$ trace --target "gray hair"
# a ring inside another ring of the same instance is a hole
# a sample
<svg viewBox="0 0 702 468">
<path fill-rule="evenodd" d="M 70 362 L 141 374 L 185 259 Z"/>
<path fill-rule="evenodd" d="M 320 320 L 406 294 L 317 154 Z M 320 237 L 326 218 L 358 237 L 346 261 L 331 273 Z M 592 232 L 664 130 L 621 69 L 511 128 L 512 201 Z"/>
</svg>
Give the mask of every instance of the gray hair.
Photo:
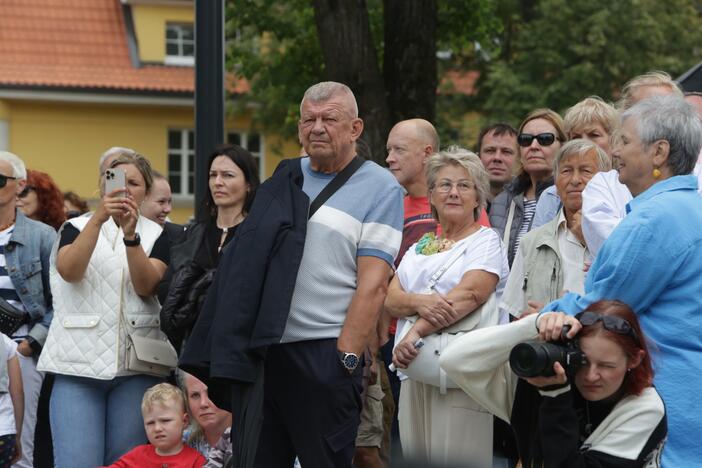
<svg viewBox="0 0 702 468">
<path fill-rule="evenodd" d="M 674 175 L 690 174 L 694 168 L 702 146 L 702 122 L 692 106 L 686 102 L 678 95 L 668 95 L 664 96 L 655 96 L 644 100 L 636 104 L 622 114 L 622 124 L 629 118 L 634 118 L 636 130 L 643 146 L 647 148 L 656 141 L 663 140 L 667 141 L 670 147 L 667 164 Z"/>
<path fill-rule="evenodd" d="M 436 183 L 437 174 L 439 170 L 448 165 L 459 166 L 465 169 L 473 180 L 476 189 L 478 200 L 478 205 L 474 211 L 474 220 L 477 222 L 480 217 L 481 211 L 486 207 L 490 191 L 489 176 L 478 156 L 473 152 L 458 146 L 453 145 L 444 150 L 434 154 L 427 160 L 426 169 L 426 177 L 429 190 L 433 189 Z M 438 213 L 432 204 L 431 211 L 433 216 L 438 222 Z"/>
<path fill-rule="evenodd" d="M 5 151 L 0 151 L 0 160 L 8 162 L 12 168 L 12 176 L 20 180 L 25 180 L 27 177 L 27 172 L 26 167 L 23 161 L 16 155 L 12 153 Z"/>
<path fill-rule="evenodd" d="M 611 159 L 597 144 L 585 139 L 574 139 L 564 144 L 557 153 L 554 159 L 554 177 L 557 177 L 560 165 L 563 159 L 572 155 L 577 155 L 581 157 L 585 156 L 594 150 L 597 163 L 598 171 L 609 171 L 612 167 Z"/>
<path fill-rule="evenodd" d="M 133 156 L 138 153 L 134 150 L 129 148 L 123 147 L 115 146 L 106 150 L 100 157 L 99 161 L 99 165 L 100 177 L 104 171 L 103 165 L 108 158 L 114 157 L 118 157 L 122 155 L 128 155 Z"/>
<path fill-rule="evenodd" d="M 633 99 L 633 95 L 637 89 L 647 87 L 659 87 L 668 88 L 671 93 L 679 97 L 683 95 L 679 85 L 672 78 L 668 73 L 659 70 L 655 70 L 644 74 L 634 77 L 623 86 L 620 99 L 618 105 L 618 109 L 626 110 L 636 104 Z"/>
<path fill-rule="evenodd" d="M 350 88 L 346 85 L 341 83 L 330 81 L 318 83 L 308 88 L 304 94 L 300 104 L 300 114 L 302 114 L 302 105 L 307 100 L 311 102 L 324 102 L 337 95 L 346 95 L 353 106 L 348 110 L 352 118 L 358 118 L 358 107 L 355 96 Z"/>
</svg>

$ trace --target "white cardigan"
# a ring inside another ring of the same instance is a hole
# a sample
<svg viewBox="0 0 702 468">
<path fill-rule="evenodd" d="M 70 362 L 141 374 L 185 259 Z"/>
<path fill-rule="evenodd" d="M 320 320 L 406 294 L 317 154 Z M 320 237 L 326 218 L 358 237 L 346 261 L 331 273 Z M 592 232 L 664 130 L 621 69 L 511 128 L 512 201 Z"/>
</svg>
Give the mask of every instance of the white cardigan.
<svg viewBox="0 0 702 468">
<path fill-rule="evenodd" d="M 57 240 L 52 251 L 50 269 L 50 283 L 53 296 L 54 316 L 45 345 L 38 363 L 38 370 L 60 374 L 109 380 L 117 376 L 134 374 L 125 370 L 126 326 L 137 335 L 155 338 L 163 336 L 159 326 L 160 305 L 155 297 L 141 297 L 135 291 L 130 278 L 122 230 L 110 219 L 102 225 L 98 239 L 83 279 L 76 283 L 65 282 L 56 269 L 56 259 L 59 241 Z M 162 230 L 159 224 L 140 216 L 136 229 L 141 238 L 141 246 L 148 256 Z M 67 221 L 82 232 L 91 215 L 87 215 Z M 125 319 L 120 319 L 120 313 L 124 313 Z"/>
</svg>

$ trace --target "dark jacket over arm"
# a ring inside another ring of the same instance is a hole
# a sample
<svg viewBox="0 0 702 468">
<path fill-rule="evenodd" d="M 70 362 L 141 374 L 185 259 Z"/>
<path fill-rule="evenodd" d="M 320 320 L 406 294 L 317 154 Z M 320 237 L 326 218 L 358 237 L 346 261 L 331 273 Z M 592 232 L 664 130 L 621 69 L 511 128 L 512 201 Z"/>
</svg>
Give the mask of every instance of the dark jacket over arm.
<svg viewBox="0 0 702 468">
<path fill-rule="evenodd" d="M 267 346 L 279 342 L 284 330 L 304 247 L 309 200 L 302 190 L 303 177 L 298 159 L 282 161 L 273 176 L 260 186 L 250 212 L 237 231 L 236 236 L 225 249 L 199 318 L 185 347 L 179 366 L 207 383 L 211 388 L 210 394 L 226 407 L 230 395 L 228 385 L 235 382 L 253 382 L 256 378 Z"/>
</svg>

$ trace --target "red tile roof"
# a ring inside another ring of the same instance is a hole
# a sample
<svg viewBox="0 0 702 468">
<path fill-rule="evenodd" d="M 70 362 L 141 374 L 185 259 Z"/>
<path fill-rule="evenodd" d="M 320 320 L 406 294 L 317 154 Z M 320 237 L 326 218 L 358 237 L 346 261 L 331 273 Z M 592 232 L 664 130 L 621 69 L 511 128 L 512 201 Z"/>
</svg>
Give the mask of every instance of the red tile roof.
<svg viewBox="0 0 702 468">
<path fill-rule="evenodd" d="M 186 67 L 144 64 L 138 68 L 133 65 L 128 48 L 124 14 L 120 0 L 0 0 L 0 87 L 38 87 L 124 91 L 150 93 L 192 93 L 194 89 L 194 68 Z M 227 87 L 233 92 L 244 92 L 248 90 L 247 82 L 239 80 Z"/>
</svg>

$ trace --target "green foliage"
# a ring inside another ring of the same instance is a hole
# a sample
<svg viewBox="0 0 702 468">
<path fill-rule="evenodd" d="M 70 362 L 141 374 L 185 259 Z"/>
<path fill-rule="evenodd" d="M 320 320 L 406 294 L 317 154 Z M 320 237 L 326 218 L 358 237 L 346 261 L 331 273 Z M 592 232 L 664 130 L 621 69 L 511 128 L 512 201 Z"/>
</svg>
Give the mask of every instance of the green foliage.
<svg viewBox="0 0 702 468">
<path fill-rule="evenodd" d="M 236 97 L 230 110 L 235 113 L 244 111 L 248 106 L 255 106 L 254 124 L 287 137 L 295 137 L 300 98 L 308 86 L 325 78 L 325 69 L 317 35 L 312 4 L 309 0 L 228 0 L 227 5 L 227 69 L 248 80 L 251 86 L 251 92 Z M 489 45 L 501 23 L 493 10 L 494 1 L 488 0 L 438 0 L 438 45 L 441 50 L 452 49 L 454 56 L 453 64 L 463 61 L 472 61 L 475 41 Z M 381 68 L 383 59 L 383 0 L 366 0 L 370 25 Z"/>
<path fill-rule="evenodd" d="M 502 48 L 497 59 L 488 64 L 480 84 L 480 103 L 487 119 L 517 122 L 531 110 L 538 107 L 549 107 L 561 112 L 588 95 L 598 95 L 607 100 L 616 100 L 620 87 L 633 76 L 652 70 L 668 71 L 674 78 L 699 60 L 697 43 L 702 29 L 702 24 L 694 0 L 616 0 L 540 0 L 529 13 L 530 21 L 524 21 L 525 11 L 515 14 L 513 10 L 503 11 L 503 24 L 511 23 L 500 38 Z M 513 4 L 512 0 L 502 2 Z"/>
<path fill-rule="evenodd" d="M 473 97 L 439 95 L 436 126 L 446 142 L 472 143 L 478 129 L 465 123 L 463 117 L 468 110 L 481 113 L 486 121 L 504 120 L 516 125 L 532 109 L 545 106 L 561 112 L 588 95 L 598 95 L 607 100 L 615 100 L 622 85 L 633 76 L 657 68 L 676 76 L 700 60 L 701 50 L 697 45 L 702 29 L 697 0 L 438 0 L 438 50 L 452 50 L 452 59 L 438 63 L 440 77 L 449 69 L 477 69 L 481 71 L 478 95 Z M 234 112 L 255 105 L 255 125 L 288 137 L 295 137 L 299 99 L 309 85 L 325 78 L 325 69 L 317 35 L 312 4 L 309 0 L 229 0 L 227 10 L 228 68 L 247 78 L 252 88 L 251 92 L 236 98 Z M 383 0 L 366 0 L 371 28 L 379 59 L 383 61 Z M 479 53 L 475 47 L 477 41 L 480 45 Z"/>
<path fill-rule="evenodd" d="M 249 106 L 255 106 L 254 125 L 267 129 L 273 129 L 278 133 L 289 138 L 295 138 L 299 109 L 299 100 L 309 85 L 320 80 L 323 75 L 324 66 L 314 21 L 314 12 L 309 1 L 303 0 L 239 0 L 227 2 L 227 69 L 249 80 L 252 92 L 236 97 L 233 113 L 241 112 Z"/>
</svg>

